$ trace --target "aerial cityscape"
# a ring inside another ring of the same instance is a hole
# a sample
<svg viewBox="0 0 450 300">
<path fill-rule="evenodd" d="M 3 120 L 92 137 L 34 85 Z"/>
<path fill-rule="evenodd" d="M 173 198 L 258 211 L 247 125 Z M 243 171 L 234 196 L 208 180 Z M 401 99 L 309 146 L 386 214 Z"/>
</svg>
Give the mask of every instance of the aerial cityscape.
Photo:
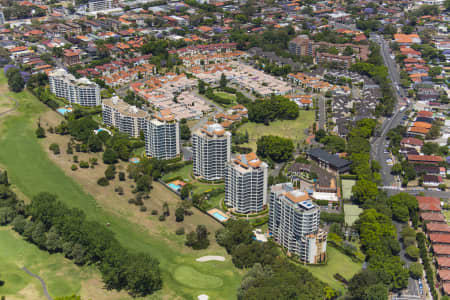
<svg viewBox="0 0 450 300">
<path fill-rule="evenodd" d="M 207 0 L 0 0 L 0 300 L 9 300 L 373 300 L 450 300 L 450 0 L 385 1 L 245 0 L 229 1 Z"/>
</svg>

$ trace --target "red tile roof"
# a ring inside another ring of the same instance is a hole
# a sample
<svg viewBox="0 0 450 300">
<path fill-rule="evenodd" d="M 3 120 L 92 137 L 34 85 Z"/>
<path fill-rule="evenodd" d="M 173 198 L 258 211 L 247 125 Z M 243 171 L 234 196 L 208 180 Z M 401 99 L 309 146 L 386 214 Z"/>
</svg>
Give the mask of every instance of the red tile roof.
<svg viewBox="0 0 450 300">
<path fill-rule="evenodd" d="M 435 197 L 416 196 L 416 198 L 418 202 L 419 210 L 424 211 L 433 211 L 440 212 L 441 210 L 440 203 L 440 199 Z"/>
<path fill-rule="evenodd" d="M 439 278 L 444 281 L 450 281 L 450 270 L 444 269 L 446 270 L 438 270 Z"/>
<path fill-rule="evenodd" d="M 401 140 L 401 144 L 405 144 L 419 146 L 423 146 L 424 142 L 422 140 L 415 138 L 409 137 L 411 138 L 404 138 Z"/>
<path fill-rule="evenodd" d="M 443 290 L 446 295 L 450 295 L 450 283 L 444 283 L 443 286 Z"/>
<path fill-rule="evenodd" d="M 429 234 L 430 241 L 433 243 L 446 244 L 450 244 L 450 234 L 440 233 L 433 233 Z"/>
<path fill-rule="evenodd" d="M 433 162 L 442 162 L 443 160 L 443 158 L 439 156 L 433 155 L 415 155 L 412 154 L 408 155 L 408 160 L 411 161 L 416 161 Z"/>
<path fill-rule="evenodd" d="M 436 260 L 439 268 L 444 267 L 450 267 L 450 258 L 448 257 L 436 257 Z"/>
<path fill-rule="evenodd" d="M 430 118 L 433 117 L 433 112 L 427 111 L 419 111 L 418 113 L 418 117 L 426 117 Z"/>
<path fill-rule="evenodd" d="M 450 233 L 450 227 L 448 224 L 440 223 L 427 223 L 426 226 L 427 232 L 445 232 Z"/>
<path fill-rule="evenodd" d="M 437 255 L 450 255 L 450 245 L 439 245 L 437 244 L 432 246 L 434 254 Z"/>
<path fill-rule="evenodd" d="M 443 214 L 441 213 L 428 212 L 426 213 L 421 213 L 420 216 L 422 219 L 422 220 L 426 221 L 441 222 L 445 222 L 445 218 Z"/>
</svg>

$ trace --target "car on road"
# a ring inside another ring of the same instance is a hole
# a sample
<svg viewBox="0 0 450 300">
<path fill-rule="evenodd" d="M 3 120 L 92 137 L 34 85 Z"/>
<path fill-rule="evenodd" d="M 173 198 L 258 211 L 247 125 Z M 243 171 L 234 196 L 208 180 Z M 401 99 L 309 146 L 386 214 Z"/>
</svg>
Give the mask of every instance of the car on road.
<svg viewBox="0 0 450 300">
<path fill-rule="evenodd" d="M 389 154 L 390 153 L 388 149 L 385 149 L 384 152 L 384 154 Z"/>
</svg>

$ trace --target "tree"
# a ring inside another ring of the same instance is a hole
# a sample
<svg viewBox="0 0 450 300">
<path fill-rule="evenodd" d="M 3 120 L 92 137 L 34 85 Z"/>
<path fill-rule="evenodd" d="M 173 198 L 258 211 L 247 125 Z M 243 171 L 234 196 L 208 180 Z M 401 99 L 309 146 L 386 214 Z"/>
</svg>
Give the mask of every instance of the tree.
<svg viewBox="0 0 450 300">
<path fill-rule="evenodd" d="M 117 152 L 110 148 L 106 148 L 105 152 L 103 154 L 103 160 L 105 164 L 113 164 L 117 162 L 118 156 Z"/>
<path fill-rule="evenodd" d="M 352 191 L 353 195 L 358 201 L 359 203 L 363 203 L 369 200 L 375 200 L 378 194 L 378 189 L 376 183 L 363 179 L 361 179 L 355 182 L 357 183 L 352 187 Z"/>
<path fill-rule="evenodd" d="M 107 178 L 106 177 L 102 177 L 98 179 L 97 184 L 101 186 L 108 186 L 109 184 L 109 182 Z"/>
<path fill-rule="evenodd" d="M 345 56 L 352 56 L 353 54 L 353 48 L 352 48 L 349 46 L 348 46 L 344 49 L 343 54 Z"/>
<path fill-rule="evenodd" d="M 199 94 L 203 94 L 201 95 L 205 94 L 206 89 L 205 84 L 205 82 L 201 80 L 198 81 L 198 86 Z"/>
<path fill-rule="evenodd" d="M 54 143 L 53 143 L 49 146 L 49 150 L 50 150 L 56 155 L 60 154 L 60 149 L 58 144 Z"/>
<path fill-rule="evenodd" d="M 203 225 L 198 225 L 195 232 L 193 231 L 191 232 L 187 235 L 185 245 L 191 247 L 195 250 L 199 250 L 208 248 L 209 244 L 208 234 L 209 234 L 205 226 Z"/>
<path fill-rule="evenodd" d="M 115 167 L 112 165 L 110 165 L 110 167 L 109 165 L 105 171 L 105 177 L 109 180 L 111 180 L 115 178 L 115 172 L 116 174 Z"/>
<path fill-rule="evenodd" d="M 43 128 L 40 126 L 39 125 L 35 132 L 37 138 L 45 138 L 46 134 L 45 136 L 45 132 L 44 128 Z"/>
<path fill-rule="evenodd" d="M 191 136 L 191 132 L 189 127 L 188 127 L 186 122 L 184 122 L 182 121 L 186 119 L 182 119 L 180 123 L 180 138 L 184 140 L 189 140 Z"/>
<path fill-rule="evenodd" d="M 283 162 L 288 160 L 292 157 L 292 153 L 294 150 L 294 145 L 291 139 L 279 137 L 280 136 L 267 135 L 269 136 L 264 136 L 260 137 L 257 141 L 257 155 L 258 155 L 264 158 L 269 158 L 276 162 Z"/>
<path fill-rule="evenodd" d="M 420 253 L 419 248 L 413 245 L 409 246 L 405 249 L 405 251 L 407 256 L 411 259 L 415 261 L 420 257 Z"/>
<path fill-rule="evenodd" d="M 221 74 L 220 83 L 220 88 L 222 89 L 226 87 L 227 83 L 227 79 L 224 73 Z"/>
<path fill-rule="evenodd" d="M 175 212 L 176 222 L 180 222 L 184 221 L 184 218 L 185 212 L 184 208 L 180 207 L 178 207 Z"/>
<path fill-rule="evenodd" d="M 99 152 L 103 150 L 102 143 L 102 141 L 97 135 L 93 134 L 88 138 L 87 145 L 89 149 L 89 151 L 94 152 Z"/>
<path fill-rule="evenodd" d="M 12 70 L 16 70 L 18 71 L 14 71 L 8 79 L 8 85 L 11 91 L 17 93 L 22 91 L 25 85 L 25 83 L 18 69 L 9 69 Z"/>
<path fill-rule="evenodd" d="M 420 279 L 421 278 L 423 273 L 423 269 L 422 264 L 415 262 L 416 263 L 411 263 L 409 267 L 409 273 L 411 277 L 412 278 L 416 280 Z"/>
</svg>

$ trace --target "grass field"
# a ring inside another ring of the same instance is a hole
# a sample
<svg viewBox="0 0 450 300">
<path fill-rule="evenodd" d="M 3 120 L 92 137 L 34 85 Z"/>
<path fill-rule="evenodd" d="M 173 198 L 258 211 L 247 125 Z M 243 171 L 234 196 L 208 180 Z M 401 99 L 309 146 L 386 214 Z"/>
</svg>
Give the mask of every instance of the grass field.
<svg viewBox="0 0 450 300">
<path fill-rule="evenodd" d="M 352 261 L 351 258 L 345 255 L 340 252 L 335 248 L 328 245 L 327 250 L 327 265 L 323 266 L 318 265 L 314 266 L 306 266 L 305 268 L 312 272 L 314 276 L 321 280 L 333 288 L 342 292 L 344 292 L 345 288 L 344 285 L 333 277 L 334 274 L 338 273 L 348 280 L 362 268 L 362 263 L 357 263 Z"/>
<path fill-rule="evenodd" d="M 42 286 L 38 280 L 25 273 L 21 268 L 25 266 L 32 272 L 44 278 L 48 288 L 52 296 L 63 296 L 73 294 L 84 294 L 89 293 L 96 299 L 122 299 L 127 295 L 123 293 L 109 292 L 103 289 L 99 281 L 98 273 L 94 266 L 80 268 L 75 265 L 69 260 L 65 259 L 62 254 L 57 254 L 51 255 L 44 251 L 39 250 L 36 246 L 23 240 L 21 237 L 7 227 L 0 227 L 0 243 L 2 246 L 2 251 L 0 251 L 0 260 L 1 278 L 5 283 L 0 289 L 0 295 L 11 295 L 6 299 L 43 299 L 44 297 Z M 90 285 L 96 281 L 97 285 Z M 90 291 L 86 290 L 89 285 Z"/>
<path fill-rule="evenodd" d="M 233 102 L 236 101 L 236 96 L 233 94 L 225 92 L 219 91 L 215 91 L 214 94 L 218 95 L 218 96 L 223 98 L 226 99 L 233 101 Z"/>
<path fill-rule="evenodd" d="M 352 187 L 355 185 L 356 181 L 351 179 L 343 179 L 341 180 L 342 184 L 343 199 L 350 199 L 352 194 Z"/>
<path fill-rule="evenodd" d="M 306 138 L 305 130 L 313 124 L 315 117 L 314 111 L 310 111 L 300 111 L 299 117 L 295 120 L 278 120 L 270 123 L 270 126 L 267 126 L 261 123 L 257 123 L 249 122 L 245 124 L 238 129 L 238 132 L 244 133 L 247 131 L 249 135 L 249 143 L 243 144 L 240 146 L 246 147 L 250 147 L 256 152 L 256 142 L 258 138 L 264 135 L 274 135 L 293 139 L 295 146 Z"/>
<path fill-rule="evenodd" d="M 56 194 L 60 200 L 70 206 L 82 209 L 90 219 L 95 220 L 102 224 L 110 223 L 110 228 L 121 243 L 133 251 L 142 251 L 150 254 L 159 260 L 164 284 L 163 289 L 145 299 L 194 299 L 201 294 L 207 294 L 212 299 L 235 299 L 236 289 L 239 285 L 242 272 L 233 267 L 230 258 L 222 248 L 216 247 L 201 251 L 193 251 L 183 246 L 181 241 L 185 238 L 176 236 L 172 232 L 164 234 L 164 228 L 160 230 L 163 234 L 157 235 L 151 234 L 150 230 L 130 221 L 112 207 L 107 207 L 105 203 L 99 204 L 93 196 L 85 192 L 84 188 L 65 174 L 63 170 L 50 160 L 35 136 L 34 131 L 39 114 L 48 110 L 44 105 L 36 100 L 27 91 L 17 94 L 9 94 L 17 99 L 20 103 L 18 112 L 3 119 L 0 124 L 0 166 L 7 169 L 11 181 L 26 197 L 30 199 L 39 192 L 50 192 Z M 190 286 L 188 282 L 194 280 L 201 280 L 202 276 L 208 280 L 212 278 L 218 278 L 217 282 L 221 282 L 220 286 L 216 283 L 208 287 L 199 288 Z M 224 262 L 217 262 L 199 263 L 194 260 L 202 255 L 224 255 L 228 259 Z M 195 270 L 195 278 L 184 271 L 175 276 L 176 269 L 182 266 Z M 175 240 L 175 244 L 166 243 L 167 238 Z M 211 239 L 215 238 L 212 233 Z M 164 227 L 163 222 L 160 226 Z"/>
<path fill-rule="evenodd" d="M 344 204 L 345 222 L 347 225 L 352 226 L 355 221 L 359 218 L 359 214 L 362 213 L 363 209 L 362 209 L 356 205 L 352 204 Z"/>
</svg>

